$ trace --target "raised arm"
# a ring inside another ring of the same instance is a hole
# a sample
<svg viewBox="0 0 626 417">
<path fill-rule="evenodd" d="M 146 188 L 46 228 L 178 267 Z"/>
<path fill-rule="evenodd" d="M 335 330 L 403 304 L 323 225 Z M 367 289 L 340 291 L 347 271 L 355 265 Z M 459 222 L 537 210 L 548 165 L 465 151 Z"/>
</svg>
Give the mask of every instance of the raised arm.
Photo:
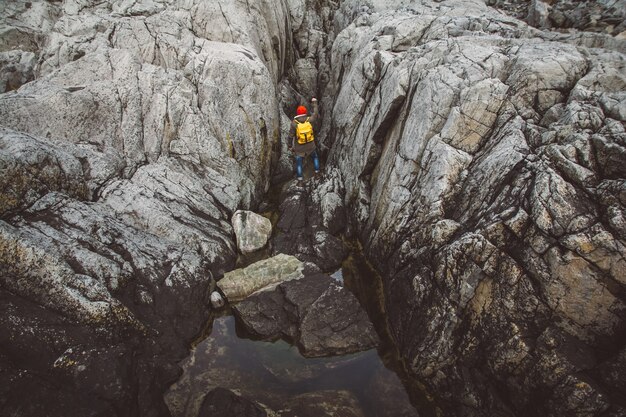
<svg viewBox="0 0 626 417">
<path fill-rule="evenodd" d="M 313 111 L 310 118 L 310 122 L 315 125 L 313 126 L 317 129 L 316 123 L 318 119 L 319 115 L 318 101 L 315 97 L 311 99 L 311 100 L 313 107 Z"/>
</svg>

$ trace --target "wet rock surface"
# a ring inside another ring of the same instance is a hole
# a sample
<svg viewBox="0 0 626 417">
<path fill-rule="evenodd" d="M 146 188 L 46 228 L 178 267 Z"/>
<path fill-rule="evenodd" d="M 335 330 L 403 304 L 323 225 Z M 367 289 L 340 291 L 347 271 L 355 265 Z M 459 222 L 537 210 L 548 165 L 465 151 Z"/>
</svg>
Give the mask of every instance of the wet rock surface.
<svg viewBox="0 0 626 417">
<path fill-rule="evenodd" d="M 310 262 L 316 265 L 324 271 L 332 271 L 337 269 L 346 256 L 346 251 L 339 235 L 346 230 L 346 214 L 344 204 L 344 192 L 341 179 L 337 177 L 338 172 L 309 179 L 301 184 L 294 181 L 287 184 L 280 196 L 279 217 L 276 227 L 278 232 L 272 239 L 272 252 L 290 254 L 305 262 Z"/>
<path fill-rule="evenodd" d="M 259 405 L 224 388 L 216 388 L 207 393 L 204 399 L 199 412 L 198 417 L 262 417 L 273 416 L 276 414 L 270 414 Z"/>
<path fill-rule="evenodd" d="M 290 400 L 286 407 L 280 410 L 281 417 L 312 417 L 316 416 L 327 417 L 363 417 L 364 413 L 360 408 L 357 401 L 349 392 L 343 391 L 322 391 L 304 394 L 297 396 Z"/>
<path fill-rule="evenodd" d="M 282 283 L 273 292 L 262 292 L 232 306 L 234 312 L 249 333 L 264 340 L 274 340 L 282 338 L 297 344 L 304 357 L 314 357 L 340 355 L 375 348 L 378 343 L 378 337 L 367 315 L 351 292 L 345 288 L 337 285 L 333 279 L 324 274 L 306 275 L 299 280 Z"/>
<path fill-rule="evenodd" d="M 243 337 L 244 333 L 236 326 L 234 316 L 215 318 L 210 336 L 198 344 L 182 365 L 184 373 L 170 388 L 164 397 L 173 416 L 197 416 L 206 395 L 217 387 L 227 389 L 263 408 L 270 416 L 273 411 L 277 416 L 290 415 L 329 415 L 340 411 L 349 417 L 353 415 L 371 417 L 387 415 L 417 416 L 397 375 L 388 369 L 374 350 L 341 356 L 321 358 L 303 358 L 295 347 L 279 340 L 273 343 L 251 340 Z M 388 401 L 396 401 L 391 411 L 404 410 L 405 414 L 388 414 L 386 408 Z M 386 397 L 382 397 L 378 391 L 380 381 L 384 381 Z"/>
</svg>

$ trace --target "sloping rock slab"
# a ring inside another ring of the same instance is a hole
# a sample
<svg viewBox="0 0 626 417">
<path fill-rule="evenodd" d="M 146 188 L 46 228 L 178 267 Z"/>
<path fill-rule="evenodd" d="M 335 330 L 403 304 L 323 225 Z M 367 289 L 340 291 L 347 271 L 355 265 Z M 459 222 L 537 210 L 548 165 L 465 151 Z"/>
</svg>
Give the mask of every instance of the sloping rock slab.
<svg viewBox="0 0 626 417">
<path fill-rule="evenodd" d="M 269 417 L 276 416 L 275 413 L 262 407 L 258 404 L 227 389 L 218 387 L 210 391 L 206 396 L 201 407 L 198 417 Z"/>
<path fill-rule="evenodd" d="M 302 278 L 304 265 L 295 257 L 283 254 L 279 254 L 271 258 L 257 262 L 245 268 L 233 270 L 225 274 L 224 276 L 217 284 L 220 289 L 230 302 L 236 302 L 244 299 L 255 292 L 265 290 L 271 289 L 281 282 Z"/>
<path fill-rule="evenodd" d="M 327 272 L 338 269 L 347 255 L 339 234 L 343 232 L 346 224 L 346 216 L 343 201 L 344 192 L 341 179 L 337 171 L 325 172 L 323 177 L 311 179 L 305 185 L 294 183 L 285 188 L 280 198 L 280 216 L 276 226 L 278 230 L 272 238 L 272 249 L 274 253 L 285 253 L 293 255 L 302 261 L 315 263 L 320 269 Z"/>
<path fill-rule="evenodd" d="M 339 286 L 328 275 L 322 274 L 307 275 L 300 280 L 284 282 L 277 287 L 275 291 L 258 293 L 233 306 L 235 313 L 249 332 L 263 340 L 274 340 L 282 338 L 295 342 L 305 357 L 316 357 L 338 355 L 357 352 L 376 347 L 379 340 L 371 322 L 357 300 L 351 292 Z"/>
</svg>

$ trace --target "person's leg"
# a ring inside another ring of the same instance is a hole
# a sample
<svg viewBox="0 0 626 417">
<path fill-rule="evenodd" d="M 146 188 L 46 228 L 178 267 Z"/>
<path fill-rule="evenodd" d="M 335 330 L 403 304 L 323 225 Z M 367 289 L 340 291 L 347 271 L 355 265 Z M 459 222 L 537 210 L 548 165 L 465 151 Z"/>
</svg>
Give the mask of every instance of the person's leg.
<svg viewBox="0 0 626 417">
<path fill-rule="evenodd" d="M 320 164 L 319 159 L 317 152 L 317 150 L 314 150 L 311 154 L 314 164 L 314 168 L 316 173 L 319 172 L 320 168 Z"/>
<path fill-rule="evenodd" d="M 303 157 L 301 156 L 296 156 L 296 167 L 297 177 L 298 179 L 302 179 L 303 175 Z"/>
</svg>

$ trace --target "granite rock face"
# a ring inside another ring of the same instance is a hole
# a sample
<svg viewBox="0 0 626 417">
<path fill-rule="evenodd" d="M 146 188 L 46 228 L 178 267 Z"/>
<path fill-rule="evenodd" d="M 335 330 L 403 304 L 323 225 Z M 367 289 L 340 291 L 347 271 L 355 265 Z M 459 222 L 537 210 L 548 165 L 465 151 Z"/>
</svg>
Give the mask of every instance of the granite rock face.
<svg viewBox="0 0 626 417">
<path fill-rule="evenodd" d="M 489 8 L 482 2 L 417 2 L 408 6 L 400 1 L 360 2 L 343 2 L 334 21 L 344 23 L 332 46 L 332 80 L 327 91 L 335 103 L 325 141 L 330 150 L 327 164 L 340 170 L 349 222 L 355 226 L 369 256 L 384 277 L 388 319 L 401 353 L 412 371 L 445 401 L 444 409 L 459 415 L 618 415 L 625 405 L 613 389 L 614 373 L 599 370 L 619 370 L 626 310 L 624 262 L 626 252 L 624 183 L 626 61 L 623 40 L 604 34 L 543 32 Z"/>
<path fill-rule="evenodd" d="M 534 0 L 528 1 L 506 0 L 486 0 L 487 4 L 502 10 L 523 20 L 527 20 L 530 25 L 545 29 L 569 29 L 573 28 L 584 31 L 593 32 L 602 32 L 610 34 L 623 36 L 626 29 L 626 1 L 620 0 L 583 1 L 559 0 Z"/>
<path fill-rule="evenodd" d="M 291 4 L 260 1 L 251 5 L 229 2 L 107 1 L 8 1 L 0 7 L 0 288 L 10 311 L 3 315 L 1 326 L 10 336 L 0 346 L 3 413 L 43 416 L 42 408 L 62 398 L 48 415 L 168 415 L 161 393 L 177 376 L 176 362 L 186 354 L 187 345 L 203 326 L 209 312 L 208 298 L 217 278 L 234 267 L 238 251 L 230 221 L 236 209 L 252 210 L 270 186 L 270 171 L 280 158 L 280 129 L 283 116 L 276 87 L 294 59 L 292 49 Z M 114 365 L 109 371 L 99 372 L 108 360 Z M 35 386 L 39 401 L 27 396 Z M 59 388 L 46 382 L 61 379 Z M 53 336 L 57 328 L 70 329 Z M 102 382 L 94 382 L 100 372 Z"/>
</svg>

